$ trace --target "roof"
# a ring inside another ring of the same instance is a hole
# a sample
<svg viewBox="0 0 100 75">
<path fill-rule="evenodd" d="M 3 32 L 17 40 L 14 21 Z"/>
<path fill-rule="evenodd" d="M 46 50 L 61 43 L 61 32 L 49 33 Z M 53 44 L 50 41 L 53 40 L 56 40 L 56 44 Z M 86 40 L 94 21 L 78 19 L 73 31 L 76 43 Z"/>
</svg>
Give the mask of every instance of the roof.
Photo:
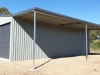
<svg viewBox="0 0 100 75">
<path fill-rule="evenodd" d="M 34 14 L 33 16 L 35 10 L 37 14 L 36 17 L 38 22 L 39 21 L 52 24 L 55 25 L 59 25 L 64 27 L 68 27 L 75 28 L 85 29 L 85 26 L 87 23 L 88 29 L 92 30 L 99 29 L 100 29 L 100 25 L 98 24 L 97 24 L 90 22 L 82 20 L 68 16 L 60 14 L 46 10 L 39 8 L 35 7 L 21 12 L 19 12 L 15 14 L 7 15 L 8 17 L 11 16 L 17 18 L 21 18 L 31 20 L 35 19 L 33 18 Z"/>
</svg>

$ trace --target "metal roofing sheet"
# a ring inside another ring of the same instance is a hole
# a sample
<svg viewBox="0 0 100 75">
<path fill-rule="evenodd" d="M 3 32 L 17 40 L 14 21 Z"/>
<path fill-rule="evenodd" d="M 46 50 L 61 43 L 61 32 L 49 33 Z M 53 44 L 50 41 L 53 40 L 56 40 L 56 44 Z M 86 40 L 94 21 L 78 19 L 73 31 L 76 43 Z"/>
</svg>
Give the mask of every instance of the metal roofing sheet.
<svg viewBox="0 0 100 75">
<path fill-rule="evenodd" d="M 65 26 L 70 27 L 75 27 L 84 28 L 84 25 L 87 24 L 88 25 L 88 29 L 100 29 L 100 25 L 98 24 L 97 24 L 90 22 L 79 19 L 64 15 L 53 12 L 39 8 L 35 7 L 30 9 L 14 14 L 8 15 L 9 16 L 21 18 L 33 20 L 33 15 L 34 13 L 32 12 L 37 11 L 37 21 L 40 21 L 53 24 L 58 25 L 64 26 L 67 27 Z"/>
</svg>

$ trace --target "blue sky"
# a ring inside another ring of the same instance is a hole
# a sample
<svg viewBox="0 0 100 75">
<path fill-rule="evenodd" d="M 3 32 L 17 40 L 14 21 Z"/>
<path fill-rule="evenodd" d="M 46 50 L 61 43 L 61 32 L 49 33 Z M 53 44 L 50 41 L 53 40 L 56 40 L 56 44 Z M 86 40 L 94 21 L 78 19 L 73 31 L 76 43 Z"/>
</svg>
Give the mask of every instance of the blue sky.
<svg viewBox="0 0 100 75">
<path fill-rule="evenodd" d="M 100 0 L 0 0 L 0 7 L 6 7 L 8 8 L 10 12 L 14 13 L 22 11 L 33 7 L 37 7 L 48 10 L 58 13 L 73 17 L 84 20 L 92 22 L 99 24 L 100 24 Z"/>
</svg>

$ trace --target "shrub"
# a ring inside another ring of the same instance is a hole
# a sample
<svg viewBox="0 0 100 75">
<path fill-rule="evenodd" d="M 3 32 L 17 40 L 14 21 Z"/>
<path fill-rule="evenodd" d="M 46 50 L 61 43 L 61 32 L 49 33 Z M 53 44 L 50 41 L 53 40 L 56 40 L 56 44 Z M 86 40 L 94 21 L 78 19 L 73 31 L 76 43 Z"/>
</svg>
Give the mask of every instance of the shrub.
<svg viewBox="0 0 100 75">
<path fill-rule="evenodd" d="M 95 41 L 91 44 L 91 48 L 94 50 L 100 50 L 100 41 Z"/>
</svg>

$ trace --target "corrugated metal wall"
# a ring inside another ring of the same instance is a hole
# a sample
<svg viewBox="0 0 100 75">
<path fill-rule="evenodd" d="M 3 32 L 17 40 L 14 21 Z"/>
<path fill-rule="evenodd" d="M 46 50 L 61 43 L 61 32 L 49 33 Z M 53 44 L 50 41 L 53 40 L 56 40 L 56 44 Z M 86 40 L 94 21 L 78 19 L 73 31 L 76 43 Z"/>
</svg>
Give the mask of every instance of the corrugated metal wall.
<svg viewBox="0 0 100 75">
<path fill-rule="evenodd" d="M 46 57 L 55 58 L 68 56 L 72 56 L 85 54 L 85 32 L 83 30 L 71 29 L 59 26 L 53 25 L 48 24 L 48 25 L 44 23 L 45 24 L 41 23 L 37 23 L 36 40 L 36 46 L 35 57 L 38 58 L 48 58 Z M 11 37 L 12 38 L 11 45 L 11 50 L 10 54 L 11 52 L 11 57 L 10 59 L 14 61 L 21 60 L 28 60 L 32 59 L 33 55 L 33 40 L 32 42 L 33 38 L 33 22 L 28 20 L 20 19 L 17 18 L 12 20 L 12 27 L 11 32 L 12 30 Z"/>
<path fill-rule="evenodd" d="M 10 39 L 10 23 L 8 23 L 4 25 L 0 25 L 0 58 L 4 58 L 9 59 L 9 53 Z"/>
</svg>

